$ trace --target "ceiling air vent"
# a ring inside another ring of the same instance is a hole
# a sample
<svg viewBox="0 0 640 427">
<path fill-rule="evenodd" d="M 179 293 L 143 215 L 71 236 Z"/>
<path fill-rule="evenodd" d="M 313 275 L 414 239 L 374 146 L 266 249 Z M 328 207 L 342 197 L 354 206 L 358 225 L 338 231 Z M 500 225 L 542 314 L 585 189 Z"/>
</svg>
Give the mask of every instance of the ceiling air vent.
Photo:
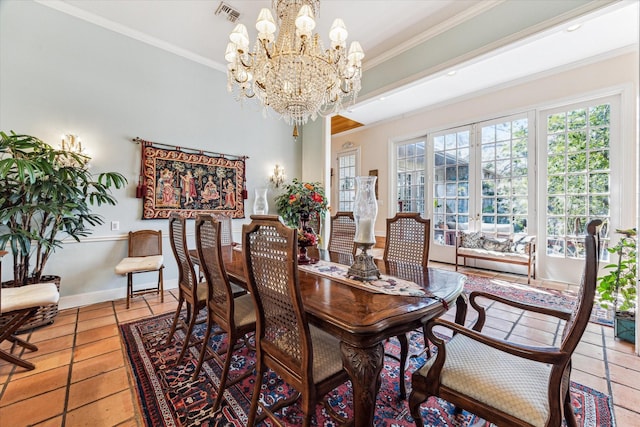
<svg viewBox="0 0 640 427">
<path fill-rule="evenodd" d="M 232 8 L 232 7 L 225 3 L 221 1 L 215 13 L 215 15 L 219 15 L 226 16 L 227 21 L 236 22 L 240 15 L 240 12 Z"/>
</svg>

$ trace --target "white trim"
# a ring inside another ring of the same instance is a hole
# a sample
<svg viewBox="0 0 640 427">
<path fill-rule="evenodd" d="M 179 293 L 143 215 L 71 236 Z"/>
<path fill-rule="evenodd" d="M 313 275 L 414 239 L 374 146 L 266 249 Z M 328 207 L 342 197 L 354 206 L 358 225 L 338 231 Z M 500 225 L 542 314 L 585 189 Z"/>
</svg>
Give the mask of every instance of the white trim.
<svg viewBox="0 0 640 427">
<path fill-rule="evenodd" d="M 59 11 L 112 31 L 153 46 L 211 68 L 226 73 L 226 66 L 218 62 L 202 56 L 195 53 L 128 27 L 71 5 L 61 0 L 33 0 L 37 3 L 42 5 Z"/>
<path fill-rule="evenodd" d="M 109 301 L 113 301 L 126 298 L 126 278 L 124 278 L 124 286 L 120 288 L 91 292 L 60 297 L 58 305 L 60 310 L 79 307 Z M 172 280 L 164 280 L 164 290 L 176 289 L 178 286 L 178 279 Z M 158 283 L 154 281 L 153 282 L 136 284 L 136 289 L 139 285 L 140 288 L 154 288 Z"/>
</svg>

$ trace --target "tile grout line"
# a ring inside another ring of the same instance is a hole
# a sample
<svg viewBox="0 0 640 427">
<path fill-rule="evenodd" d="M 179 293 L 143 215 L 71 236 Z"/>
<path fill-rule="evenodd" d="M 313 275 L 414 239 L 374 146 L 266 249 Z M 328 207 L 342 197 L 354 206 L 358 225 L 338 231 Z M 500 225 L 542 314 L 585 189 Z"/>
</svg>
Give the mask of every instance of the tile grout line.
<svg viewBox="0 0 640 427">
<path fill-rule="evenodd" d="M 62 415 L 61 427 L 65 427 L 66 422 L 66 418 L 69 400 L 72 377 L 75 351 L 78 330 L 80 319 L 80 309 L 76 307 L 75 312 L 76 318 L 74 331 L 73 336 L 73 340 L 71 348 L 71 358 L 69 364 L 66 389 L 65 394 L 65 398 Z"/>
<path fill-rule="evenodd" d="M 608 393 L 611 399 L 611 403 L 615 406 L 615 404 L 613 392 L 611 382 L 609 365 L 607 355 L 606 336 L 605 338 L 604 326 L 600 325 L 600 329 L 602 342 L 602 350 L 603 358 L 607 388 Z"/>
</svg>

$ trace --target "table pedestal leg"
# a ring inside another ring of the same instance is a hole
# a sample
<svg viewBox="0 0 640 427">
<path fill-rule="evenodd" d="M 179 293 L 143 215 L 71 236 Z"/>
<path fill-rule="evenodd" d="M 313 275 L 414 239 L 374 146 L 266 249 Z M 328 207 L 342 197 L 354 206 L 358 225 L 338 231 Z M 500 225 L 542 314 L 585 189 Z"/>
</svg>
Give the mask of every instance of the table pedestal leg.
<svg viewBox="0 0 640 427">
<path fill-rule="evenodd" d="M 373 426 L 373 422 L 375 410 L 375 404 L 378 391 L 380 387 L 380 373 L 383 367 L 384 350 L 382 342 L 371 347 L 365 348 L 354 347 L 346 343 L 342 342 L 341 347 L 343 365 L 350 377 L 353 387 L 354 423 L 355 427 L 366 427 Z"/>
</svg>

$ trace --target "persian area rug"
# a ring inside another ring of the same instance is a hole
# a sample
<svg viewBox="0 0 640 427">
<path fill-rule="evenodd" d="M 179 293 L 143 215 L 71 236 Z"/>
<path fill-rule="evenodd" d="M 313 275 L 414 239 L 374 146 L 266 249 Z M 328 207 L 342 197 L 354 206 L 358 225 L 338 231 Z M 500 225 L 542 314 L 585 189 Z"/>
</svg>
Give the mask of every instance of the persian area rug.
<svg viewBox="0 0 640 427">
<path fill-rule="evenodd" d="M 555 308 L 572 309 L 575 303 L 575 294 L 568 292 L 562 292 L 557 290 L 534 287 L 524 284 L 509 282 L 501 279 L 479 276 L 468 274 L 468 279 L 465 285 L 465 291 L 469 293 L 473 291 L 486 291 L 490 293 L 523 302 Z M 592 322 L 608 326 L 613 326 L 613 312 L 602 307 L 596 302 L 593 308 L 590 320 Z"/>
<path fill-rule="evenodd" d="M 139 404 L 147 426 L 193 426 L 214 427 L 245 426 L 255 379 L 252 375 L 226 390 L 221 409 L 214 417 L 211 410 L 217 391 L 221 368 L 213 359 L 206 362 L 197 380 L 190 380 L 197 361 L 197 350 L 193 347 L 185 357 L 183 366 L 175 364 L 184 336 L 179 330 L 171 345 L 163 347 L 163 342 L 169 330 L 172 314 L 165 314 L 120 326 L 136 385 Z M 374 426 L 415 426 L 409 413 L 407 401 L 399 399 L 398 361 L 385 356 L 385 364 L 381 374 L 381 387 L 377 398 Z M 572 396 L 579 427 L 606 427 L 615 425 L 612 416 L 612 403 L 608 395 L 572 382 Z M 489 426 L 487 422 L 466 411 L 455 413 L 452 404 L 432 397 L 420 407 L 427 426 Z M 334 410 L 344 416 L 352 416 L 352 394 L 350 382 L 337 388 L 329 394 L 328 401 Z M 269 401 L 283 396 L 290 396 L 294 391 L 272 373 L 263 386 L 263 393 Z M 251 368 L 255 359 L 255 352 L 244 347 L 235 353 L 231 369 L 232 377 Z M 301 410 L 295 405 L 280 412 L 282 422 L 287 426 L 297 426 L 301 424 Z M 320 426 L 336 426 L 335 422 L 329 417 L 323 405 L 317 405 L 315 423 Z M 423 346 L 422 333 L 414 333 L 411 337 L 411 354 L 419 353 Z M 407 386 L 410 387 L 410 373 L 425 362 L 423 357 L 411 358 L 406 375 Z M 395 338 L 387 342 L 385 350 L 390 353 L 399 354 L 399 346 Z M 212 336 L 213 349 L 225 344 L 223 336 Z M 202 338 L 206 324 L 199 324 L 195 335 Z M 272 426 L 267 420 L 261 425 Z"/>
</svg>

